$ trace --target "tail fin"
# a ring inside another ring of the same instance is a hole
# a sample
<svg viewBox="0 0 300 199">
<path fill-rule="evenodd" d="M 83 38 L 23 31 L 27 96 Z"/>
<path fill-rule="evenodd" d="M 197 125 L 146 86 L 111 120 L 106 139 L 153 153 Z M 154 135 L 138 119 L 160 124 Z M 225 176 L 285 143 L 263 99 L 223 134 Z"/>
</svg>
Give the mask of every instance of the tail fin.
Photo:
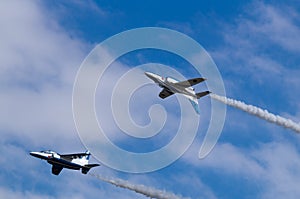
<svg viewBox="0 0 300 199">
<path fill-rule="evenodd" d="M 91 153 L 88 151 L 87 151 L 81 155 L 78 159 L 74 159 L 71 161 L 76 162 L 82 165 L 87 165 L 88 164 Z"/>
<path fill-rule="evenodd" d="M 85 158 L 85 163 L 81 170 L 83 174 L 87 174 L 90 169 L 97 166 L 101 166 L 98 164 L 88 164 L 88 162 L 91 154 L 88 150 L 84 153 L 87 154 L 82 158 Z"/>
<path fill-rule="evenodd" d="M 194 109 L 197 114 L 200 114 L 200 112 L 197 98 L 187 95 L 183 95 L 187 98 L 188 98 L 188 99 L 192 105 Z"/>
<path fill-rule="evenodd" d="M 198 100 L 195 98 L 189 98 L 189 100 L 192 105 L 194 109 L 197 114 L 200 114 L 200 108 L 199 110 Z"/>
<path fill-rule="evenodd" d="M 211 93 L 210 91 L 203 91 L 205 92 L 196 93 L 196 98 L 194 97 L 189 96 L 185 95 L 189 100 L 197 114 L 200 114 L 200 111 L 198 103 L 198 99 Z"/>
<path fill-rule="evenodd" d="M 89 159 L 91 154 L 89 150 L 88 150 L 85 152 L 86 156 L 85 157 L 88 162 Z"/>
<path fill-rule="evenodd" d="M 205 92 L 196 93 L 197 99 L 198 99 L 211 93 L 210 91 L 203 91 Z"/>
</svg>

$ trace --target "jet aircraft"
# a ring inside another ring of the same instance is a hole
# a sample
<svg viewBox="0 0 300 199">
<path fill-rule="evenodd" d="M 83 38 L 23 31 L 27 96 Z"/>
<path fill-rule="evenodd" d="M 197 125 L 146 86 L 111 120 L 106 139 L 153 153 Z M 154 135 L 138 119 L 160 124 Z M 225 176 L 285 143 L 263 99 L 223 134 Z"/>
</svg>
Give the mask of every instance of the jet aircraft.
<svg viewBox="0 0 300 199">
<path fill-rule="evenodd" d="M 170 77 L 165 78 L 153 73 L 149 72 L 145 72 L 145 75 L 151 79 L 160 86 L 160 87 L 164 89 L 159 93 L 159 97 L 163 99 L 167 98 L 175 93 L 179 93 L 184 95 L 184 96 L 188 98 L 197 114 L 199 114 L 199 112 L 198 99 L 211 93 L 210 91 L 206 91 L 198 93 L 195 93 L 194 89 L 192 86 L 200 83 L 206 80 L 205 78 L 195 78 L 184 81 L 178 81 Z"/>
<path fill-rule="evenodd" d="M 75 170 L 79 170 L 81 169 L 82 174 L 87 174 L 89 170 L 93 167 L 99 166 L 99 164 L 88 164 L 89 159 L 90 155 L 91 155 L 89 151 L 84 152 L 86 153 L 65 154 L 59 154 L 55 152 L 50 150 L 45 150 L 47 151 L 34 152 L 30 152 L 30 155 L 45 160 L 50 164 L 52 165 L 52 174 L 56 175 L 60 175 L 59 174 L 63 168 L 71 169 Z"/>
</svg>

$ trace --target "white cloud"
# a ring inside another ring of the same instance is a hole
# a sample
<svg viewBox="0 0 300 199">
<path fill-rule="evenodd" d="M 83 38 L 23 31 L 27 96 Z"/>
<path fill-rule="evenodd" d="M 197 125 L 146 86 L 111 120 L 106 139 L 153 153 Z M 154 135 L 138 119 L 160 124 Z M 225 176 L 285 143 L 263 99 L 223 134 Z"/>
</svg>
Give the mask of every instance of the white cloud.
<svg viewBox="0 0 300 199">
<path fill-rule="evenodd" d="M 21 137 L 33 142 L 37 145 L 37 142 L 48 146 L 55 141 L 64 141 L 76 136 L 72 118 L 71 103 L 72 85 L 78 68 L 86 53 L 88 46 L 77 39 L 72 38 L 61 28 L 57 22 L 47 16 L 47 12 L 41 2 L 35 1 L 2 1 L 0 8 L 0 25 L 2 30 L 0 34 L 1 41 L 0 52 L 1 57 L 0 62 L 1 102 L 0 107 L 1 111 L 0 116 L 1 132 L 9 137 L 14 135 Z"/>
<path fill-rule="evenodd" d="M 289 68 L 298 68 L 295 66 L 289 67 L 290 60 L 284 58 L 284 57 L 294 59 L 296 55 L 294 53 L 299 51 L 300 41 L 298 36 L 300 33 L 300 29 L 297 24 L 298 20 L 296 12 L 291 7 L 285 6 L 278 7 L 261 2 L 254 2 L 247 6 L 243 14 L 236 19 L 233 25 L 224 24 L 225 31 L 223 33 L 225 42 L 225 46 L 213 53 L 218 63 L 223 63 L 218 65 L 225 68 L 224 69 L 232 74 L 249 77 L 260 84 L 264 84 L 265 80 L 271 80 L 278 84 L 275 80 L 280 80 L 280 77 L 284 74 L 293 74 L 294 70 Z"/>
<path fill-rule="evenodd" d="M 22 198 L 27 199 L 52 199 L 56 197 L 53 197 L 41 194 L 37 194 L 29 192 L 14 191 L 12 190 L 1 187 L 0 188 L 0 193 L 1 197 L 8 199 L 18 199 Z"/>
<path fill-rule="evenodd" d="M 250 34 L 263 34 L 264 38 L 268 38 L 276 44 L 288 51 L 294 52 L 296 53 L 300 51 L 300 41 L 299 37 L 300 33 L 300 29 L 297 23 L 299 23 L 299 14 L 291 7 L 284 5 L 277 6 L 273 6 L 266 4 L 262 2 L 256 2 L 252 7 L 251 12 L 254 11 L 254 15 L 258 17 L 258 21 L 254 23 L 250 22 L 246 23 L 250 30 Z"/>
<path fill-rule="evenodd" d="M 0 111 L 1 152 L 3 152 L 0 162 L 1 166 L 0 185 L 1 183 L 0 196 L 6 198 L 111 198 L 134 198 L 136 193 L 128 193 L 110 186 L 105 186 L 95 182 L 78 172 L 64 170 L 58 179 L 51 175 L 51 165 L 29 156 L 28 151 L 37 150 L 44 147 L 53 149 L 59 152 L 73 152 L 83 149 L 74 127 L 72 112 L 72 87 L 78 67 L 90 48 L 90 44 L 84 43 L 77 38 L 71 37 L 51 16 L 49 12 L 40 1 L 0 1 L 0 38 L 1 42 L 0 49 Z M 55 190 L 49 194 L 49 189 Z"/>
<path fill-rule="evenodd" d="M 298 78 L 300 73 L 299 67 L 300 63 L 296 54 L 299 49 L 300 38 L 296 36 L 300 30 L 298 23 L 297 13 L 295 9 L 286 5 L 271 5 L 257 0 L 246 6 L 240 16 L 235 20 L 234 24 L 223 24 L 223 33 L 225 44 L 220 48 L 212 53 L 222 73 L 225 74 L 224 78 L 228 96 L 236 96 L 236 98 L 266 108 L 275 113 L 286 116 L 297 122 L 299 118 L 300 109 L 298 108 L 299 88 L 300 79 Z M 228 122 L 233 123 L 241 123 L 233 118 Z M 278 108 L 278 103 L 285 104 Z"/>
<path fill-rule="evenodd" d="M 298 188 L 300 173 L 299 169 L 300 163 L 300 154 L 296 147 L 286 140 L 281 142 L 273 142 L 264 144 L 260 144 L 257 148 L 253 148 L 247 149 L 235 146 L 228 143 L 218 144 L 210 155 L 204 159 L 199 160 L 197 157 L 198 149 L 196 143 L 193 147 L 183 158 L 188 162 L 201 170 L 208 169 L 214 173 L 218 174 L 219 178 L 237 177 L 240 179 L 246 179 L 250 182 L 255 182 L 256 186 L 259 186 L 261 190 L 260 197 L 263 198 L 296 198 L 300 196 L 300 193 Z"/>
<path fill-rule="evenodd" d="M 262 194 L 262 198 L 296 198 L 300 197 L 300 192 L 297 185 L 299 183 L 300 171 L 299 169 L 300 165 L 300 155 L 299 150 L 288 142 L 284 142 L 278 143 L 274 142 L 269 144 L 262 145 L 258 150 L 254 150 L 253 154 L 261 163 L 264 171 L 259 178 L 263 181 L 264 189 L 265 189 Z"/>
<path fill-rule="evenodd" d="M 191 195 L 197 193 L 197 198 L 216 199 L 217 197 L 214 193 L 212 189 L 208 186 L 204 184 L 202 180 L 197 176 L 197 172 L 192 171 L 188 171 L 188 172 L 177 174 L 179 175 L 174 176 L 171 178 L 173 182 L 176 182 L 177 186 L 178 186 L 182 187 L 185 191 L 185 193 L 189 193 Z M 190 198 L 196 198 L 194 197 L 196 196 L 192 197 Z"/>
<path fill-rule="evenodd" d="M 86 47 L 79 41 L 70 37 L 56 22 L 46 16 L 47 11 L 43 9 L 39 3 L 32 1 L 25 2 L 13 1 L 5 1 L 1 3 L 1 14 L 0 25 L 2 30 L 0 34 L 1 42 L 0 52 L 1 56 L 1 82 L 9 85 L 14 84 L 21 84 L 40 88 L 46 82 L 52 84 L 66 83 L 60 81 L 67 81 L 67 83 L 72 83 L 76 69 L 86 53 L 82 50 Z"/>
</svg>

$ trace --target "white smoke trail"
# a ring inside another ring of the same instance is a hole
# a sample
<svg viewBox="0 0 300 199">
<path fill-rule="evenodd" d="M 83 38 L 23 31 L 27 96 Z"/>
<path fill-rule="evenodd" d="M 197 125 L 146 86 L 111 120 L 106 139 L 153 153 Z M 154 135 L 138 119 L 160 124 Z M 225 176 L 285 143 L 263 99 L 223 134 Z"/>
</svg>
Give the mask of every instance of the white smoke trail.
<svg viewBox="0 0 300 199">
<path fill-rule="evenodd" d="M 187 198 L 183 198 L 180 196 L 176 195 L 173 193 L 171 193 L 153 188 L 152 187 L 148 187 L 144 185 L 140 185 L 132 184 L 129 182 L 121 179 L 113 178 L 109 178 L 98 175 L 100 174 L 90 173 L 91 176 L 96 177 L 96 178 L 114 185 L 118 187 L 119 187 L 131 190 L 144 195 L 151 198 L 162 199 L 189 199 Z"/>
<path fill-rule="evenodd" d="M 266 110 L 264 110 L 255 106 L 246 104 L 243 102 L 232 99 L 222 96 L 221 96 L 214 94 L 209 95 L 214 99 L 236 108 L 240 109 L 246 112 L 259 117 L 268 121 L 292 130 L 298 133 L 300 133 L 300 124 L 297 123 L 289 119 L 284 118 L 278 115 L 277 115 L 270 113 Z"/>
</svg>

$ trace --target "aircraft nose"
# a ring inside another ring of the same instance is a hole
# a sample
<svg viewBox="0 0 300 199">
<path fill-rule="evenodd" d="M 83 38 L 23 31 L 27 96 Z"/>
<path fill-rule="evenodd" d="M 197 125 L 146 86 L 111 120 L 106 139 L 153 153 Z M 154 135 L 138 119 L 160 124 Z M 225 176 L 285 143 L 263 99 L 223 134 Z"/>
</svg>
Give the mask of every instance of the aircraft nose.
<svg viewBox="0 0 300 199">
<path fill-rule="evenodd" d="M 151 77 L 153 77 L 152 73 L 148 72 L 144 72 L 146 76 Z"/>
<path fill-rule="evenodd" d="M 153 73 L 149 72 L 144 72 L 147 77 L 155 81 L 155 80 L 159 78 L 159 76 Z"/>
<path fill-rule="evenodd" d="M 30 152 L 29 154 L 32 156 L 37 157 L 41 156 L 36 152 Z"/>
</svg>

